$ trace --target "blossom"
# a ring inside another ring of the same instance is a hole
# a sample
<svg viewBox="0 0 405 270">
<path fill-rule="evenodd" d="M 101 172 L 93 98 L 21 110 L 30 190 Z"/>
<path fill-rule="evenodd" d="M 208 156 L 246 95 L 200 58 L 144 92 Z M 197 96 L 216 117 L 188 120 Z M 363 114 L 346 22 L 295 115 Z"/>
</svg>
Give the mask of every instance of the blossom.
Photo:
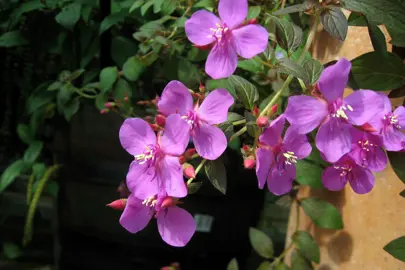
<svg viewBox="0 0 405 270">
<path fill-rule="evenodd" d="M 227 120 L 227 113 L 229 108 L 234 102 L 233 97 L 224 89 L 217 89 L 211 92 L 204 100 L 200 106 L 198 103 L 193 107 L 193 98 L 185 85 L 178 81 L 171 81 L 165 88 L 158 103 L 158 108 L 159 112 L 165 115 L 180 114 L 184 121 L 176 127 L 176 132 L 182 134 L 178 140 L 183 140 L 183 143 L 187 144 L 190 134 L 192 138 L 197 152 L 202 157 L 206 159 L 213 160 L 217 159 L 225 150 L 227 146 L 227 140 L 222 130 L 214 125 L 219 124 Z M 187 123 L 185 126 L 183 123 Z"/>
<path fill-rule="evenodd" d="M 382 94 L 381 95 L 383 100 L 384 106 L 382 110 L 369 122 L 377 131 L 377 134 L 381 135 L 384 147 L 389 151 L 398 151 L 402 150 L 405 142 L 405 134 L 401 132 L 405 129 L 405 106 L 400 106 L 392 112 L 392 108 L 391 103 L 388 97 Z"/>
<path fill-rule="evenodd" d="M 383 108 L 383 103 L 380 95 L 370 90 L 358 90 L 343 99 L 343 92 L 348 80 L 351 64 L 347 59 L 342 58 L 336 64 L 329 67 L 324 70 L 318 83 L 319 89 L 322 95 L 315 97 L 302 95 L 289 97 L 288 105 L 285 114 L 288 121 L 296 128 L 298 133 L 303 134 L 309 133 L 320 125 L 316 138 L 316 146 L 325 156 L 329 162 L 335 162 L 351 150 L 351 137 L 350 133 L 351 125 L 361 126 L 370 120 L 379 111 Z"/>
<path fill-rule="evenodd" d="M 167 244 L 178 247 L 185 246 L 189 241 L 193 235 L 196 229 L 196 225 L 192 215 L 185 210 L 176 206 L 178 201 L 172 197 L 166 196 L 150 197 L 143 201 L 132 194 L 128 198 L 127 204 L 120 218 L 120 224 L 127 230 L 132 233 L 137 233 L 146 227 L 154 215 L 157 220 L 158 230 L 162 238 Z"/>
<path fill-rule="evenodd" d="M 183 153 L 187 145 L 184 139 L 186 135 L 176 128 L 187 128 L 188 125 L 177 114 L 167 117 L 163 136 L 161 134 L 157 137 L 147 122 L 138 118 L 130 118 L 125 120 L 120 129 L 119 136 L 121 144 L 126 151 L 134 156 L 134 160 L 131 164 L 126 179 L 127 188 L 138 198 L 143 199 L 165 192 L 170 196 L 179 197 L 183 197 L 187 195 L 187 189 L 184 182 L 182 174 L 182 169 L 177 156 Z"/>
<path fill-rule="evenodd" d="M 371 133 L 358 130 L 353 128 L 352 130 L 351 128 L 352 146 L 351 150 L 349 153 L 350 157 L 359 165 L 363 167 L 367 168 L 372 171 L 379 171 L 383 170 L 386 166 L 388 161 L 387 156 L 385 152 L 382 148 L 382 143 L 380 137 Z"/>
<path fill-rule="evenodd" d="M 310 144 L 308 143 L 306 135 L 298 134 L 294 128 L 290 127 L 287 129 L 283 141 L 281 136 L 285 123 L 285 119 L 283 115 L 281 115 L 271 123 L 271 125 L 259 136 L 260 146 L 256 153 L 257 162 L 256 167 L 256 173 L 258 178 L 259 188 L 263 188 L 266 181 L 270 191 L 276 195 L 281 195 L 287 193 L 291 190 L 293 181 L 296 176 L 296 172 L 295 163 L 300 159 L 307 157 L 311 152 L 312 148 Z"/>
<path fill-rule="evenodd" d="M 373 175 L 370 170 L 359 165 L 348 155 L 344 155 L 339 161 L 328 167 L 324 171 L 322 175 L 322 181 L 324 186 L 328 189 L 333 191 L 337 191 L 343 189 L 347 182 L 349 182 L 354 192 L 360 194 L 364 194 L 370 192 L 373 187 L 375 183 L 375 179 Z"/>
<path fill-rule="evenodd" d="M 248 10 L 248 0 L 220 0 L 218 10 L 220 18 L 212 13 L 205 10 L 200 10 L 194 13 L 185 23 L 185 31 L 187 36 L 190 41 L 198 46 L 205 46 L 213 43 L 213 47 L 208 56 L 205 68 L 207 74 L 215 79 L 224 78 L 230 76 L 236 69 L 239 55 L 244 58 L 249 59 L 260 53 L 265 51 L 268 41 L 268 31 L 263 27 L 255 24 L 241 25 L 247 16 Z"/>
</svg>

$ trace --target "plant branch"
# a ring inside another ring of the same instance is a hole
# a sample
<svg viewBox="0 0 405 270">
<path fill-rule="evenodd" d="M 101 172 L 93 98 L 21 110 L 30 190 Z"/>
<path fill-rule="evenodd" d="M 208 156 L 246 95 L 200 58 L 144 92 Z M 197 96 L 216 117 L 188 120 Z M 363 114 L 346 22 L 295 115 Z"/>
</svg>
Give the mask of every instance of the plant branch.
<svg viewBox="0 0 405 270">
<path fill-rule="evenodd" d="M 232 135 L 229 141 L 231 141 L 237 137 L 241 136 L 243 134 L 247 131 L 247 127 L 245 125 L 244 127 L 234 134 Z"/>
<path fill-rule="evenodd" d="M 243 120 L 239 120 L 231 123 L 234 125 L 235 126 L 239 125 L 244 124 L 246 123 L 246 119 L 241 119 Z"/>
</svg>

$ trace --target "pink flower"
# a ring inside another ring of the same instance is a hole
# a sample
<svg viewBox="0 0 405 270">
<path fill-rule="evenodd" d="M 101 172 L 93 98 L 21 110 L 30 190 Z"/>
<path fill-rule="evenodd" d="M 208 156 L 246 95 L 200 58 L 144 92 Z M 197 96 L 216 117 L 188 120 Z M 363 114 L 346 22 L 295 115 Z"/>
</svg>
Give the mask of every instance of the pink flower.
<svg viewBox="0 0 405 270">
<path fill-rule="evenodd" d="M 350 131 L 351 125 L 361 126 L 367 122 L 383 108 L 383 103 L 380 94 L 369 90 L 362 90 L 356 91 L 343 99 L 344 89 L 347 83 L 351 67 L 351 63 L 347 59 L 341 58 L 336 64 L 325 69 L 322 74 L 318 84 L 323 97 L 314 97 L 302 95 L 289 97 L 288 105 L 285 114 L 288 121 L 296 128 L 298 133 L 305 134 L 310 132 L 319 126 L 316 138 L 316 146 L 324 155 L 329 162 L 335 162 L 351 150 L 351 136 Z"/>
<path fill-rule="evenodd" d="M 196 225 L 192 215 L 185 210 L 176 206 L 177 202 L 176 199 L 167 196 L 151 197 L 143 201 L 137 198 L 133 194 L 128 197 L 127 204 L 120 218 L 120 224 L 127 230 L 132 233 L 137 233 L 146 227 L 152 218 L 154 213 L 157 220 L 158 230 L 162 238 L 167 244 L 178 247 L 185 246 L 189 241 L 193 235 L 196 229 Z"/>
<path fill-rule="evenodd" d="M 364 194 L 370 192 L 373 187 L 375 183 L 375 179 L 373 175 L 370 170 L 359 165 L 348 155 L 344 155 L 340 160 L 327 168 L 325 170 L 322 175 L 322 181 L 324 186 L 328 189 L 333 191 L 337 191 L 343 189 L 348 181 L 349 182 L 354 192 L 360 194 Z"/>
<path fill-rule="evenodd" d="M 234 102 L 233 97 L 224 89 L 218 89 L 211 92 L 198 107 L 198 102 L 193 108 L 193 97 L 186 87 L 180 81 L 171 81 L 165 88 L 158 103 L 158 108 L 159 112 L 165 115 L 180 114 L 183 121 L 173 129 L 182 136 L 176 139 L 187 145 L 190 134 L 192 138 L 197 152 L 202 158 L 213 160 L 217 159 L 225 150 L 227 146 L 227 140 L 222 130 L 213 125 L 219 124 L 227 120 L 227 113 L 229 108 Z"/>
<path fill-rule="evenodd" d="M 270 191 L 276 195 L 281 195 L 287 193 L 291 190 L 293 181 L 296 177 L 296 172 L 295 163 L 300 159 L 307 157 L 311 152 L 312 148 L 310 144 L 308 143 L 306 135 L 299 134 L 291 127 L 288 128 L 286 132 L 283 141 L 281 136 L 285 123 L 285 119 L 283 115 L 281 115 L 270 124 L 259 138 L 260 143 L 260 147 L 256 152 L 256 157 L 257 161 L 256 168 L 256 173 L 258 178 L 259 188 L 262 189 L 267 181 L 267 185 Z"/>
<path fill-rule="evenodd" d="M 138 118 L 130 118 L 125 120 L 120 129 L 119 134 L 121 144 L 126 151 L 134 156 L 134 160 L 131 164 L 127 176 L 126 183 L 128 188 L 132 194 L 141 199 L 145 199 L 158 194 L 166 193 L 170 196 L 179 197 L 183 197 L 187 195 L 187 189 L 183 179 L 182 168 L 177 157 L 183 153 L 186 147 L 185 139 L 187 135 L 179 131 L 189 127 L 179 115 L 172 115 L 166 119 L 164 135 L 157 137 L 147 122 Z"/>
<path fill-rule="evenodd" d="M 224 78 L 232 75 L 236 69 L 239 55 L 244 58 L 250 59 L 256 55 L 265 51 L 268 41 L 268 33 L 266 29 L 261 26 L 252 24 L 246 25 L 241 24 L 247 16 L 248 10 L 248 0 L 220 0 L 218 10 L 220 18 L 212 13 L 205 10 L 200 10 L 194 13 L 191 17 L 185 24 L 185 31 L 187 36 L 190 41 L 198 46 L 205 46 L 213 43 L 214 45 L 208 56 L 205 68 L 207 74 L 215 79 Z"/>
<path fill-rule="evenodd" d="M 392 106 L 390 101 L 388 97 L 382 94 L 381 93 L 381 97 L 384 103 L 384 107 L 369 123 L 377 130 L 377 134 L 381 135 L 384 147 L 389 151 L 398 151 L 402 150 L 405 140 L 405 134 L 401 131 L 405 130 L 405 106 L 400 106 L 392 112 Z"/>
</svg>

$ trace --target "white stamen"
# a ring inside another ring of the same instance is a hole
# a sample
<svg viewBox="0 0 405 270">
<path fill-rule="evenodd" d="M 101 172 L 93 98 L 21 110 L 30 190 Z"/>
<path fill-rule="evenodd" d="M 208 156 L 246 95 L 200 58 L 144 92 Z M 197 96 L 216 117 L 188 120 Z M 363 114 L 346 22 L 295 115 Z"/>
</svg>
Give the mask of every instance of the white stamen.
<svg viewBox="0 0 405 270">
<path fill-rule="evenodd" d="M 285 164 L 290 165 L 293 163 L 297 163 L 296 158 L 297 160 L 297 156 L 294 155 L 294 152 L 288 151 L 284 153 L 283 152 L 283 156 L 286 158 L 285 163 Z"/>
</svg>

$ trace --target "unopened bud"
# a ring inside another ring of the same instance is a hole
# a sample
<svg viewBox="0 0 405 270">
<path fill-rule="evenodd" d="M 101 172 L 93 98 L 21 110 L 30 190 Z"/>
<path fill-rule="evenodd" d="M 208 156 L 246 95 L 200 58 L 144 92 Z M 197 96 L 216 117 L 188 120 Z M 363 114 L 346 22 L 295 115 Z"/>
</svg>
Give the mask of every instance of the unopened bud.
<svg viewBox="0 0 405 270">
<path fill-rule="evenodd" d="M 127 199 L 119 199 L 117 200 L 116 200 L 106 205 L 107 206 L 113 209 L 118 210 L 122 210 L 120 211 L 124 210 L 127 203 Z"/>
<path fill-rule="evenodd" d="M 103 108 L 105 109 L 100 110 L 100 114 L 107 114 L 110 110 L 107 108 Z"/>
<path fill-rule="evenodd" d="M 182 165 L 185 161 L 185 157 L 182 155 L 178 157 L 180 165 L 181 163 Z"/>
<path fill-rule="evenodd" d="M 194 98 L 199 99 L 201 98 L 201 94 L 197 93 L 194 93 L 192 94 Z"/>
<path fill-rule="evenodd" d="M 145 121 L 150 122 L 151 122 L 153 118 L 150 116 L 145 116 L 144 119 Z"/>
<path fill-rule="evenodd" d="M 252 111 L 252 114 L 257 117 L 258 115 L 259 117 L 260 112 L 257 106 L 255 104 L 254 107 Z"/>
<path fill-rule="evenodd" d="M 268 126 L 269 124 L 269 122 L 268 117 L 264 116 L 261 116 L 257 118 L 256 123 L 259 127 L 264 128 Z"/>
<path fill-rule="evenodd" d="M 155 99 L 154 99 L 150 102 L 155 105 L 159 102 L 160 98 L 159 96 L 156 96 Z"/>
<path fill-rule="evenodd" d="M 205 92 L 205 87 L 200 81 L 199 91 L 203 93 Z"/>
<path fill-rule="evenodd" d="M 182 168 L 183 166 L 183 173 L 186 178 L 195 178 L 196 176 L 194 167 L 191 164 L 187 163 L 183 163 Z"/>
<path fill-rule="evenodd" d="M 270 109 L 270 115 L 274 115 L 277 111 L 278 109 L 278 104 L 273 105 Z"/>
<path fill-rule="evenodd" d="M 104 105 L 105 108 L 109 108 L 110 109 L 116 106 L 116 103 L 114 102 L 106 102 Z"/>
<path fill-rule="evenodd" d="M 196 152 L 196 149 L 194 148 L 190 148 L 186 150 L 184 154 L 184 155 L 186 159 L 190 159 Z"/>
<path fill-rule="evenodd" d="M 130 100 L 129 99 L 126 95 L 124 98 L 124 102 L 126 103 Z"/>
<path fill-rule="evenodd" d="M 145 101 L 139 101 L 135 103 L 138 105 L 145 105 Z"/>
<path fill-rule="evenodd" d="M 193 46 L 199 49 L 204 50 L 209 50 L 213 47 L 212 46 L 211 44 L 201 46 L 199 45 L 193 44 Z"/>
<path fill-rule="evenodd" d="M 256 24 L 257 23 L 257 19 L 255 18 L 248 20 L 248 24 Z"/>
<path fill-rule="evenodd" d="M 155 116 L 155 123 L 160 126 L 163 127 L 165 124 L 165 118 L 166 120 L 165 116 L 164 116 L 160 114 L 159 114 Z"/>
<path fill-rule="evenodd" d="M 248 145 L 244 144 L 241 149 L 242 153 L 242 154 L 246 154 L 249 153 L 250 149 L 250 147 Z"/>
<path fill-rule="evenodd" d="M 155 124 L 149 123 L 150 127 L 155 131 L 159 131 L 161 128 L 159 125 Z"/>
<path fill-rule="evenodd" d="M 244 167 L 247 169 L 252 169 L 254 168 L 256 164 L 256 159 L 255 161 L 254 157 L 251 156 L 247 158 L 244 161 Z"/>
</svg>

